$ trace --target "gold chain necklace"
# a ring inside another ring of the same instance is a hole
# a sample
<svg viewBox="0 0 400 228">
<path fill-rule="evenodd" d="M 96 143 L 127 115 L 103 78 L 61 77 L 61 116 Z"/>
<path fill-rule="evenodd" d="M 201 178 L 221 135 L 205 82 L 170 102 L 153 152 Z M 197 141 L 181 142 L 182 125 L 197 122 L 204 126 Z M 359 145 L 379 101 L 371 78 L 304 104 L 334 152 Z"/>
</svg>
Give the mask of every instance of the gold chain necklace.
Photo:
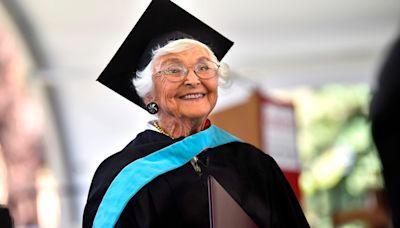
<svg viewBox="0 0 400 228">
<path fill-rule="evenodd" d="M 163 129 L 159 126 L 157 121 L 153 121 L 152 123 L 154 127 L 156 127 L 159 131 L 161 133 L 171 138 L 171 139 L 175 139 L 170 135 Z"/>
</svg>

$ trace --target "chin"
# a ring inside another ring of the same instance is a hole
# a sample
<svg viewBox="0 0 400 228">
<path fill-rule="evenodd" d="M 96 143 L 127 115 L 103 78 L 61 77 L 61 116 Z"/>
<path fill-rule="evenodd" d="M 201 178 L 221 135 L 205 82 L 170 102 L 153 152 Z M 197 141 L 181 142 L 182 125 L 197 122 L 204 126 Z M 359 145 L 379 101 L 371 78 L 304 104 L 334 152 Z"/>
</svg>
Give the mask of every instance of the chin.
<svg viewBox="0 0 400 228">
<path fill-rule="evenodd" d="M 181 116 L 188 118 L 189 119 L 204 119 L 208 117 L 208 113 L 186 113 Z"/>
<path fill-rule="evenodd" d="M 207 118 L 210 112 L 210 110 L 209 109 L 205 110 L 192 109 L 190 110 L 186 110 L 189 112 L 182 112 L 182 116 L 191 119 L 202 119 Z"/>
</svg>

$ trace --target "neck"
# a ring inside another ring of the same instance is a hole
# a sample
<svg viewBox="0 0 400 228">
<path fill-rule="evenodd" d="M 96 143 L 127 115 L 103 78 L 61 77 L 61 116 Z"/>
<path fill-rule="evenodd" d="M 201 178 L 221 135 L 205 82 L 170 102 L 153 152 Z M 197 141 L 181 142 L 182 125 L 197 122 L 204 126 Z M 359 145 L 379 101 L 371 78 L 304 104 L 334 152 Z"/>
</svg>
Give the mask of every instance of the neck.
<svg viewBox="0 0 400 228">
<path fill-rule="evenodd" d="M 157 122 L 159 127 L 165 131 L 171 138 L 175 138 L 184 137 L 194 134 L 202 130 L 203 130 L 205 122 L 208 119 L 206 118 L 191 120 L 190 120 L 175 118 L 163 118 L 161 116 Z"/>
</svg>

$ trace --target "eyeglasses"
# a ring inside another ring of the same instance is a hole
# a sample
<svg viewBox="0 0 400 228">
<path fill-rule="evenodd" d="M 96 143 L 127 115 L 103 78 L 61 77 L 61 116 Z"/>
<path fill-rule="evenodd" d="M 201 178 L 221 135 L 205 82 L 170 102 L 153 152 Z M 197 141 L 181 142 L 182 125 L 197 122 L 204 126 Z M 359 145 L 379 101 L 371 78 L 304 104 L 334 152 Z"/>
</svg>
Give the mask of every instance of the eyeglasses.
<svg viewBox="0 0 400 228">
<path fill-rule="evenodd" d="M 173 63 L 175 64 L 168 65 L 166 68 L 159 71 L 154 74 L 154 76 L 162 75 L 163 76 L 169 81 L 174 82 L 180 82 L 184 80 L 187 76 L 189 73 L 189 69 L 185 65 L 178 63 Z M 220 66 L 216 63 L 211 61 L 205 60 L 207 61 L 203 61 L 199 62 L 192 66 L 192 69 L 197 76 L 201 79 L 209 79 L 215 77 Z"/>
</svg>

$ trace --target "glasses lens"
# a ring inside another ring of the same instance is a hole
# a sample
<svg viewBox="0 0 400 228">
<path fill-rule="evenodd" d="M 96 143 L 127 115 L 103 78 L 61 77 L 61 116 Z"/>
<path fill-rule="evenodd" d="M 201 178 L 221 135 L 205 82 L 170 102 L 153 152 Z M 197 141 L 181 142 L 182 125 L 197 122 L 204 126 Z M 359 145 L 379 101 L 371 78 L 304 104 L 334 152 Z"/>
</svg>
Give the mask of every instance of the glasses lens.
<svg viewBox="0 0 400 228">
<path fill-rule="evenodd" d="M 211 78 L 216 76 L 218 68 L 218 66 L 216 63 L 209 61 L 204 61 L 206 62 L 201 62 L 195 65 L 193 69 L 197 75 L 199 77 L 205 79 Z"/>
<path fill-rule="evenodd" d="M 162 74 L 170 81 L 171 81 L 175 82 L 180 81 L 185 77 L 187 69 L 183 66 L 179 65 L 172 65 L 174 66 L 170 66 L 166 69 L 161 71 Z"/>
</svg>

